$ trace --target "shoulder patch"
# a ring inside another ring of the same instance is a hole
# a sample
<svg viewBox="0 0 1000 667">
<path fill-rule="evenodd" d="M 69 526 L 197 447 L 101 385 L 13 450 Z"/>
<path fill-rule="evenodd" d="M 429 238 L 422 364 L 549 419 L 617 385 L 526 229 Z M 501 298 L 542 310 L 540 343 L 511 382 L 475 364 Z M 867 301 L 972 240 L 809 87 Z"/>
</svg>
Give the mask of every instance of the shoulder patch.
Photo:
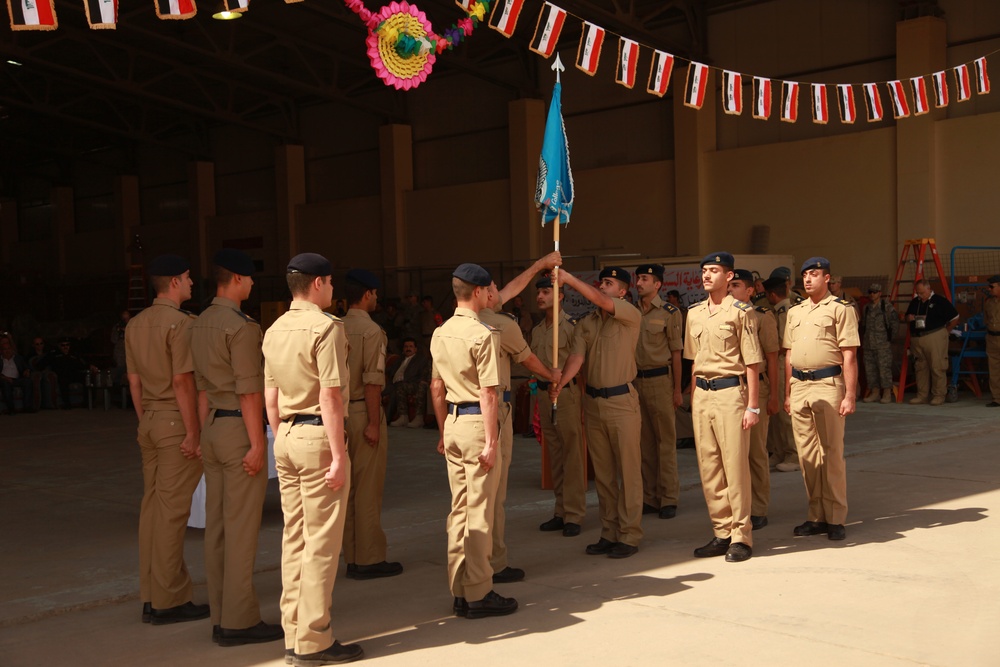
<svg viewBox="0 0 1000 667">
<path fill-rule="evenodd" d="M 669 313 L 674 314 L 672 313 L 679 312 L 679 310 L 677 307 L 670 303 L 666 303 L 663 305 L 663 309 Z"/>
<path fill-rule="evenodd" d="M 242 311 L 236 308 L 232 308 L 233 311 L 241 317 L 244 321 L 249 322 L 255 322 L 255 320 L 251 317 Z"/>
<path fill-rule="evenodd" d="M 781 306 L 779 306 L 776 310 L 777 313 L 784 313 L 787 309 L 787 307 L 783 305 Z"/>
<path fill-rule="evenodd" d="M 851 302 L 843 298 L 838 298 L 834 300 L 836 301 L 835 302 L 840 304 L 850 306 Z"/>
<path fill-rule="evenodd" d="M 496 314 L 505 316 L 516 322 L 518 321 L 517 317 L 514 314 L 507 311 L 501 311 L 503 310 L 499 311 L 494 311 L 497 313 Z"/>
<path fill-rule="evenodd" d="M 741 301 L 734 301 L 734 306 L 743 311 L 748 311 L 754 309 L 751 305 Z"/>
<path fill-rule="evenodd" d="M 572 317 L 568 317 L 570 318 L 567 318 L 569 323 L 575 326 L 579 321 L 579 318 Z"/>
<path fill-rule="evenodd" d="M 770 308 L 769 308 L 765 306 L 759 306 L 755 307 L 756 312 L 765 313 L 770 311 Z"/>
<path fill-rule="evenodd" d="M 804 301 L 805 299 L 806 298 L 796 293 L 792 293 L 794 294 L 791 297 L 792 305 L 796 305 Z"/>
<path fill-rule="evenodd" d="M 481 324 L 491 332 L 495 332 L 499 331 L 499 330 L 485 322 L 481 320 L 478 320 L 480 324 Z"/>
</svg>

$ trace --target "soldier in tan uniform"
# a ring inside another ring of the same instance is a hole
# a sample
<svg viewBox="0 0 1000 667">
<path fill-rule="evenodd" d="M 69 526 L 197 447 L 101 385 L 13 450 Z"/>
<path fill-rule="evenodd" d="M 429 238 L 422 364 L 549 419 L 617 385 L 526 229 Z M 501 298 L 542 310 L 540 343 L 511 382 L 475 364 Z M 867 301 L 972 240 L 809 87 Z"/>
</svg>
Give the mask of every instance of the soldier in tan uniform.
<svg viewBox="0 0 1000 667">
<path fill-rule="evenodd" d="M 265 359 L 265 403 L 270 426 L 275 434 L 274 451 L 285 524 L 282 539 L 282 594 L 280 602 L 287 657 L 298 667 L 346 662 L 363 657 L 363 649 L 358 644 L 342 644 L 334 638 L 330 607 L 342 544 L 347 502 L 351 485 L 351 463 L 346 449 L 345 429 L 350 387 L 348 341 L 343 321 L 323 311 L 333 304 L 332 266 L 328 260 L 316 253 L 302 253 L 289 260 L 286 278 L 293 298 L 289 308 L 266 332 L 262 346 Z"/>
<path fill-rule="evenodd" d="M 642 490 L 640 440 L 641 420 L 638 396 L 632 382 L 636 375 L 635 354 L 642 318 L 638 309 L 623 298 L 630 285 L 631 273 L 619 267 L 606 267 L 599 274 L 600 285 L 597 289 L 568 273 L 560 273 L 560 280 L 597 306 L 596 310 L 581 319 L 575 327 L 572 352 L 565 362 L 560 383 L 549 388 L 551 398 L 557 398 L 561 389 L 575 377 L 586 360 L 587 396 L 584 400 L 588 449 L 594 469 L 601 522 L 601 536 L 598 542 L 587 546 L 586 553 L 590 555 L 607 555 L 613 558 L 626 558 L 636 553 L 641 540 Z"/>
<path fill-rule="evenodd" d="M 387 462 L 387 427 L 381 404 L 382 389 L 385 383 L 385 358 L 387 339 L 385 331 L 369 317 L 377 305 L 379 282 L 376 276 L 364 269 L 353 269 L 346 274 L 346 298 L 349 308 L 343 320 L 349 344 L 348 363 L 350 374 L 350 403 L 346 426 L 348 451 L 351 459 L 351 484 L 345 521 L 343 549 L 348 578 L 363 580 L 398 575 L 404 570 L 399 562 L 386 562 L 387 542 L 381 523 L 381 510 Z"/>
<path fill-rule="evenodd" d="M 795 472 L 800 470 L 797 451 L 792 431 L 790 415 L 782 408 L 769 420 L 768 431 L 768 449 L 771 455 L 772 468 L 780 472 Z M 781 277 L 774 277 L 764 281 L 765 290 L 772 309 L 777 319 L 779 344 L 783 340 L 786 325 L 787 311 L 792 305 L 788 295 L 788 281 Z M 778 354 L 779 391 L 778 396 L 779 406 L 783 406 L 786 398 L 784 381 L 785 351 L 783 347 Z"/>
<path fill-rule="evenodd" d="M 754 308 L 755 326 L 761 350 L 764 354 L 766 371 L 759 375 L 759 390 L 757 406 L 767 406 L 761 410 L 758 423 L 751 428 L 749 458 L 752 493 L 750 518 L 753 530 L 763 529 L 768 523 L 767 514 L 770 497 L 770 486 L 767 441 L 770 417 L 783 409 L 783 403 L 779 403 L 779 377 L 778 356 L 780 348 L 777 318 L 770 308 L 758 305 Z M 744 269 L 736 269 L 729 285 L 729 292 L 736 300 L 748 303 L 753 293 L 753 273 Z"/>
<path fill-rule="evenodd" d="M 273 641 L 283 638 L 282 626 L 262 622 L 253 574 L 267 480 L 267 443 L 264 431 L 262 337 L 260 325 L 240 310 L 242 302 L 249 297 L 253 283 L 254 261 L 240 250 L 222 249 L 213 258 L 217 296 L 191 327 L 191 343 L 199 401 L 201 444 L 206 484 L 205 564 L 214 638 L 222 647 Z"/>
<path fill-rule="evenodd" d="M 131 319 L 125 333 L 127 373 L 132 401 L 139 421 L 138 438 L 142 459 L 144 490 L 139 519 L 140 596 L 143 601 L 142 621 L 157 625 L 202 619 L 209 617 L 209 605 L 196 605 L 191 602 L 192 584 L 183 556 L 184 538 L 193 493 L 202 475 L 196 390 L 190 344 L 190 331 L 193 315 L 180 309 L 180 304 L 190 299 L 192 282 L 187 261 L 175 255 L 163 255 L 151 261 L 149 272 L 156 297 L 152 305 Z"/>
<path fill-rule="evenodd" d="M 643 513 L 657 513 L 662 520 L 675 517 L 680 492 L 676 450 L 675 410 L 683 404 L 681 385 L 682 326 L 683 320 L 680 309 L 661 300 L 658 294 L 663 282 L 664 267 L 657 264 L 642 264 L 637 267 L 635 274 L 642 324 L 636 351 L 637 376 L 634 383 L 639 399 L 641 419 L 641 432 L 640 441 L 643 489 Z"/>
<path fill-rule="evenodd" d="M 727 562 L 742 562 L 752 557 L 751 482 L 749 462 L 750 431 L 759 421 L 759 373 L 763 357 L 757 336 L 752 307 L 727 295 L 728 284 L 733 275 L 734 258 L 727 252 L 718 252 L 706 256 L 701 262 L 703 286 L 709 298 L 690 307 L 684 356 L 693 361 L 691 402 L 698 462 L 704 494 L 714 532 L 714 538 L 704 546 L 694 550 L 694 556 L 699 558 L 725 555 Z"/>
<path fill-rule="evenodd" d="M 984 302 L 984 316 L 987 333 L 986 348 L 987 354 L 991 396 L 992 400 L 985 406 L 989 407 L 1000 407 L 1000 275 L 994 275 L 988 279 L 990 297 Z"/>
<path fill-rule="evenodd" d="M 809 503 L 807 521 L 793 529 L 796 536 L 827 534 L 830 540 L 843 540 L 846 536 L 844 525 L 847 517 L 846 470 L 844 455 L 844 437 L 845 417 L 855 411 L 855 394 L 853 390 L 857 379 L 856 349 L 859 344 L 857 315 L 848 303 L 836 297 L 828 291 L 830 264 L 826 258 L 812 257 L 803 264 L 802 274 L 807 300 L 789 310 L 783 344 L 787 351 L 785 372 L 786 394 L 785 408 L 791 417 Z"/>
<path fill-rule="evenodd" d="M 431 342 L 432 366 L 431 396 L 441 435 L 437 450 L 445 456 L 452 495 L 452 507 L 447 520 L 449 586 L 454 597 L 453 612 L 471 619 L 513 613 L 518 608 L 516 599 L 502 597 L 492 590 L 493 570 L 490 563 L 496 496 L 503 462 L 499 441 L 499 343 L 497 331 L 479 319 L 479 312 L 487 306 L 492 279 L 486 270 L 476 264 L 461 264 L 453 273 L 452 287 L 457 303 L 454 315 L 433 333 Z"/>
<path fill-rule="evenodd" d="M 586 508 L 587 481 L 582 437 L 581 382 L 575 377 L 568 380 L 558 399 L 556 423 L 553 424 L 551 406 L 547 400 L 539 405 L 540 422 L 548 454 L 555 501 L 554 517 L 538 526 L 541 531 L 562 531 L 563 536 L 572 537 L 579 535 Z M 558 358 L 555 365 L 552 360 L 553 344 L 554 301 L 555 297 L 551 277 L 544 277 L 535 282 L 537 306 L 547 315 L 532 331 L 531 348 L 546 368 L 563 367 L 573 347 L 575 322 L 560 308 Z M 551 383 L 543 380 L 537 380 L 538 389 L 546 396 Z M 560 285 L 558 299 L 562 301 L 564 294 Z"/>
</svg>

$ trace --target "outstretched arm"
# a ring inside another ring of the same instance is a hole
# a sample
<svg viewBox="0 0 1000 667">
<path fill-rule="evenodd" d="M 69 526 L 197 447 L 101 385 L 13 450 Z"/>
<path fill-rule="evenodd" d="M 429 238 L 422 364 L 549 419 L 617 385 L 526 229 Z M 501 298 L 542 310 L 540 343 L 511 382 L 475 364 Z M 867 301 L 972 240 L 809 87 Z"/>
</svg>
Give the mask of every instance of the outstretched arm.
<svg viewBox="0 0 1000 667">
<path fill-rule="evenodd" d="M 566 285 L 575 290 L 599 308 L 614 316 L 615 311 L 614 299 L 607 296 L 591 285 L 584 282 L 568 272 L 560 272 L 560 280 Z"/>
<path fill-rule="evenodd" d="M 535 261 L 531 267 L 520 274 L 504 286 L 499 292 L 501 303 L 505 303 L 522 292 L 528 285 L 533 278 L 540 273 L 551 269 L 562 264 L 561 252 L 555 251 Z"/>
</svg>

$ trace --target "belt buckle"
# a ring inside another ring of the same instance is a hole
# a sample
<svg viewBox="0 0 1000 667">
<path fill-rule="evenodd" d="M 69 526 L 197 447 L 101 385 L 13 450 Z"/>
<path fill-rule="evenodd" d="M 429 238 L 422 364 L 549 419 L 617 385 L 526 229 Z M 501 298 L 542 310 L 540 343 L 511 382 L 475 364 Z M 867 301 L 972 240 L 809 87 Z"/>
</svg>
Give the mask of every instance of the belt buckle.
<svg viewBox="0 0 1000 667">
<path fill-rule="evenodd" d="M 713 391 L 717 390 L 716 383 L 716 379 L 714 378 L 709 380 L 708 381 L 709 389 Z"/>
</svg>

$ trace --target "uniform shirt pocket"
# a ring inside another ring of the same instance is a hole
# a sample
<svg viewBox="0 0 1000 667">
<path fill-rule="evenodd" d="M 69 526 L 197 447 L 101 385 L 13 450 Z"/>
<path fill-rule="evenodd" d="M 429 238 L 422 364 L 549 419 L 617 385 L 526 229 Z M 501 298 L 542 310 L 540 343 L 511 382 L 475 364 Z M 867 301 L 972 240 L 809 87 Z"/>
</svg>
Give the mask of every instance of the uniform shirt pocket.
<svg viewBox="0 0 1000 667">
<path fill-rule="evenodd" d="M 813 329 L 811 337 L 820 340 L 836 340 L 836 323 L 834 318 L 829 315 L 821 315 L 811 322 Z"/>
<path fill-rule="evenodd" d="M 715 350 L 721 352 L 726 352 L 730 351 L 736 347 L 738 343 L 738 339 L 731 325 L 726 324 L 712 329 L 712 345 Z"/>
</svg>

